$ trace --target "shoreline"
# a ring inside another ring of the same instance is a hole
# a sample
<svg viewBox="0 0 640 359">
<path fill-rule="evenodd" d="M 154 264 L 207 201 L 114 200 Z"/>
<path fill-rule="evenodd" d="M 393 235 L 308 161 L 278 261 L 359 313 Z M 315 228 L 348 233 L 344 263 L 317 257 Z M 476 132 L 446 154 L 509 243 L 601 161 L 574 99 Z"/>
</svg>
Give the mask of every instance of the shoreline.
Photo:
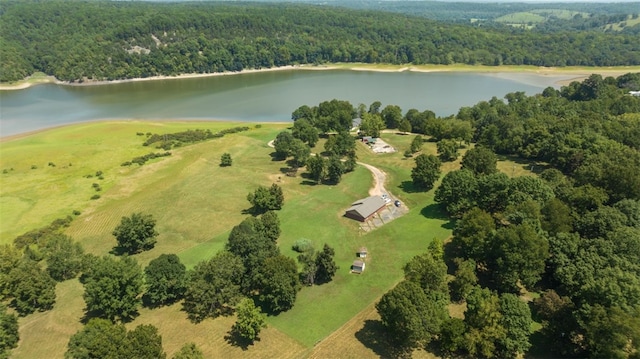
<svg viewBox="0 0 640 359">
<path fill-rule="evenodd" d="M 165 75 L 142 78 L 125 79 L 108 81 L 104 80 L 87 81 L 80 83 L 61 81 L 52 76 L 42 75 L 35 77 L 30 76 L 13 84 L 0 83 L 0 91 L 8 91 L 26 89 L 37 84 L 51 83 L 64 86 L 96 86 L 136 82 L 166 80 L 198 78 L 239 75 L 253 73 L 271 72 L 287 70 L 310 70 L 314 71 L 333 70 L 365 71 L 378 72 L 418 72 L 422 73 L 441 72 L 494 73 L 529 73 L 544 76 L 576 76 L 570 79 L 558 81 L 557 85 L 566 85 L 573 81 L 582 81 L 592 74 L 599 74 L 603 76 L 619 76 L 631 72 L 640 72 L 640 66 L 590 67 L 546 67 L 511 65 L 492 66 L 476 65 L 410 65 L 406 64 L 400 65 L 353 63 L 334 63 L 323 65 L 290 65 L 278 67 L 257 69 L 249 69 L 233 72 L 195 73 L 170 76 Z"/>
<path fill-rule="evenodd" d="M 50 127 L 42 128 L 0 137 L 0 144 L 20 139 L 48 131 L 74 126 L 86 124 L 115 123 L 132 123 L 139 122 L 151 124 L 158 123 L 198 123 L 221 122 L 232 123 L 268 125 L 271 124 L 278 125 L 289 124 L 290 122 L 283 121 L 271 122 L 250 122 L 228 119 L 219 118 L 211 119 L 129 119 L 102 119 L 78 122 L 73 122 L 55 125 Z"/>
</svg>

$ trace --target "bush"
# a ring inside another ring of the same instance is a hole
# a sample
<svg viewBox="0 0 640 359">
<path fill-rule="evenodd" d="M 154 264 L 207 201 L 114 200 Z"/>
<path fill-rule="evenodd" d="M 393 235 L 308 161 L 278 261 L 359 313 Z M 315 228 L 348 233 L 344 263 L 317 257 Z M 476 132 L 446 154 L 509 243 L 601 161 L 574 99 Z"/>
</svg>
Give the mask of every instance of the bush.
<svg viewBox="0 0 640 359">
<path fill-rule="evenodd" d="M 33 170 L 38 168 L 36 165 L 32 165 L 31 168 Z"/>
<path fill-rule="evenodd" d="M 72 214 L 76 216 L 79 216 L 81 213 L 81 211 L 77 210 L 73 210 Z"/>
<path fill-rule="evenodd" d="M 305 238 L 301 238 L 301 239 L 296 240 L 292 246 L 293 250 L 300 253 L 304 253 L 313 250 L 313 242 L 310 240 Z"/>
<path fill-rule="evenodd" d="M 92 200 L 96 200 L 100 198 L 101 196 L 97 194 L 93 195 L 90 199 Z"/>
<path fill-rule="evenodd" d="M 230 154 L 228 153 L 224 153 L 221 157 L 221 159 L 220 166 L 223 167 L 231 166 L 232 164 L 232 159 Z"/>
</svg>

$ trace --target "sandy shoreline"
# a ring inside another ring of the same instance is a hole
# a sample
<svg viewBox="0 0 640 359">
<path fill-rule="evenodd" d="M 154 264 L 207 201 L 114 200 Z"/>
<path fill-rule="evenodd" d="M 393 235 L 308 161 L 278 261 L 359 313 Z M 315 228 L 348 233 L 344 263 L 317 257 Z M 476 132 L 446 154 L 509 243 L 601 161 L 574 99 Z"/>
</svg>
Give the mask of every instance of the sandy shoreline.
<svg viewBox="0 0 640 359">
<path fill-rule="evenodd" d="M 32 81 L 28 78 L 15 84 L 0 84 L 0 90 L 18 90 L 44 83 L 52 83 L 65 86 L 93 86 L 148 81 L 198 78 L 222 76 L 229 76 L 242 74 L 291 70 L 341 70 L 383 72 L 402 72 L 406 71 L 427 73 L 434 72 L 458 72 L 481 73 L 528 73 L 546 76 L 575 76 L 568 80 L 559 81 L 557 85 L 566 85 L 573 81 L 579 81 L 583 80 L 592 74 L 599 74 L 603 76 L 619 76 L 631 72 L 640 72 L 640 66 L 600 67 L 565 67 L 561 68 L 553 67 L 518 66 L 481 66 L 459 65 L 394 65 L 351 63 L 338 63 L 323 65 L 291 65 L 279 67 L 256 69 L 249 69 L 236 72 L 227 72 L 182 74 L 174 76 L 155 76 L 151 77 L 105 81 L 87 81 L 80 83 L 72 83 L 58 80 L 51 76 Z"/>
</svg>

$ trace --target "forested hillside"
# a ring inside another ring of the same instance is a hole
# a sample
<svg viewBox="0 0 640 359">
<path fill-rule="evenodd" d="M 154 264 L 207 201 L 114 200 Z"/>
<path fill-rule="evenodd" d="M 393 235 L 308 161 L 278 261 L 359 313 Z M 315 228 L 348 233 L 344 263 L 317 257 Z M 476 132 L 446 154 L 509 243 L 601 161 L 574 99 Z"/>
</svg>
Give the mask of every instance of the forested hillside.
<svg viewBox="0 0 640 359">
<path fill-rule="evenodd" d="M 40 2 L 6 1 L 0 4 L 1 37 L 0 56 L 2 60 L 0 81 L 14 81 L 40 71 L 66 81 L 109 80 L 189 73 L 206 73 L 299 64 L 315 64 L 329 62 L 444 64 L 457 63 L 495 65 L 502 64 L 552 66 L 584 65 L 595 66 L 640 65 L 640 43 L 633 34 L 563 31 L 541 33 L 509 28 L 491 29 L 437 22 L 421 18 L 383 12 L 360 11 L 307 5 L 283 4 L 180 3 L 167 4 L 128 2 L 77 2 L 55 1 Z"/>
</svg>

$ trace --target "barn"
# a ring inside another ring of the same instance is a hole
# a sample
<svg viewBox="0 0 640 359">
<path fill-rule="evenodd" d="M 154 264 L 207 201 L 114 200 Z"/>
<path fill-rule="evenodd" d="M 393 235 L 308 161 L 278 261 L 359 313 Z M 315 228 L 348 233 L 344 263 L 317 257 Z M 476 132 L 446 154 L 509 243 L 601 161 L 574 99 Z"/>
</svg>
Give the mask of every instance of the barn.
<svg viewBox="0 0 640 359">
<path fill-rule="evenodd" d="M 345 211 L 345 216 L 349 218 L 364 222 L 371 218 L 373 215 L 385 207 L 386 203 L 384 199 L 380 196 L 371 196 L 366 198 L 358 200 L 352 204 L 350 208 Z"/>
</svg>

